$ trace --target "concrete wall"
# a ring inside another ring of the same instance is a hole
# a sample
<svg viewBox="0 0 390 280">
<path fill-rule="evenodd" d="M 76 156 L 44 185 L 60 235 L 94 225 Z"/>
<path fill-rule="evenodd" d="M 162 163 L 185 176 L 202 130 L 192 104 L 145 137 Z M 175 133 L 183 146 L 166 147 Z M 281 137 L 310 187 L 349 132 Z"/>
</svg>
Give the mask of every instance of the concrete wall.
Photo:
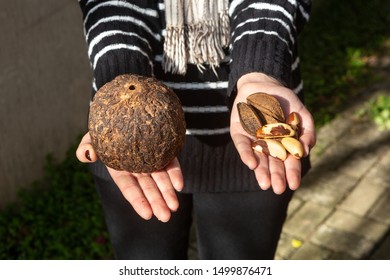
<svg viewBox="0 0 390 280">
<path fill-rule="evenodd" d="M 78 135 L 84 132 L 86 128 L 87 111 L 91 88 L 91 76 L 82 27 L 82 17 L 77 0 L 0 0 L 0 163 L 0 208 L 6 203 L 15 199 L 18 188 L 27 186 L 32 181 L 41 177 L 45 155 L 52 153 L 58 158 L 62 158 L 65 152 Z"/>
</svg>

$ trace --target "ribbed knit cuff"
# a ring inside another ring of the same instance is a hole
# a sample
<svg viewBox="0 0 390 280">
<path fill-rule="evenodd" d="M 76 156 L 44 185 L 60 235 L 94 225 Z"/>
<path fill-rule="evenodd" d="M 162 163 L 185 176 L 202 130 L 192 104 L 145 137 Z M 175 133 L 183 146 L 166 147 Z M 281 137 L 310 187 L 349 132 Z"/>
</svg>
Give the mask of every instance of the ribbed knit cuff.
<svg viewBox="0 0 390 280">
<path fill-rule="evenodd" d="M 234 44 L 231 56 L 232 59 L 230 67 L 230 71 L 228 93 L 232 100 L 235 95 L 235 90 L 238 79 L 245 74 L 253 72 L 261 72 L 274 78 L 286 86 L 289 86 L 291 77 L 291 65 L 292 55 L 286 43 L 276 38 L 269 38 L 268 36 L 267 41 L 263 40 L 248 40 L 242 38 Z"/>
</svg>

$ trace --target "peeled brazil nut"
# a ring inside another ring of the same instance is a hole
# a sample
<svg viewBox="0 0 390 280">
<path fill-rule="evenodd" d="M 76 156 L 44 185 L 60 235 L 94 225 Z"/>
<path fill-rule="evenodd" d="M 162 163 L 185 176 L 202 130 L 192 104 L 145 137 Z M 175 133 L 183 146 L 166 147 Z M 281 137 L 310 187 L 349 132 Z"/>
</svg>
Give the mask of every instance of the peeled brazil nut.
<svg viewBox="0 0 390 280">
<path fill-rule="evenodd" d="M 295 138 L 291 137 L 285 137 L 280 140 L 280 142 L 288 152 L 298 159 L 302 158 L 303 154 L 303 146 L 301 142 Z"/>
<path fill-rule="evenodd" d="M 284 121 L 288 124 L 296 126 L 300 124 L 300 118 L 298 114 L 298 113 L 295 112 L 291 112 L 286 119 L 286 121 Z"/>
<path fill-rule="evenodd" d="M 300 128 L 299 126 L 301 122 L 299 115 L 295 112 L 291 112 L 288 117 L 287 117 L 285 122 L 290 125 L 295 130 L 297 138 L 299 136 L 300 132 Z"/>
<path fill-rule="evenodd" d="M 248 133 L 253 136 L 256 136 L 256 133 L 259 128 L 262 127 L 263 122 L 261 120 L 261 116 L 259 112 L 257 112 L 255 108 L 248 104 L 243 102 L 241 102 L 237 104 L 237 106 L 238 112 L 241 125 L 247 133 Z"/>
<path fill-rule="evenodd" d="M 263 115 L 266 121 L 266 123 L 269 123 L 284 122 L 285 119 L 283 110 L 282 109 L 278 100 L 273 96 L 266 93 L 260 92 L 249 95 L 247 98 L 247 103 L 251 105 L 261 112 Z"/>
<path fill-rule="evenodd" d="M 295 130 L 289 125 L 285 123 L 270 123 L 272 124 L 267 124 L 263 126 L 257 131 L 256 136 L 258 138 L 276 138 L 287 137 L 291 137 L 295 135 Z"/>
<path fill-rule="evenodd" d="M 252 147 L 256 152 L 263 153 L 266 155 L 278 158 L 283 161 L 287 158 L 287 152 L 285 148 L 279 141 L 271 139 L 258 139 L 252 143 Z"/>
</svg>

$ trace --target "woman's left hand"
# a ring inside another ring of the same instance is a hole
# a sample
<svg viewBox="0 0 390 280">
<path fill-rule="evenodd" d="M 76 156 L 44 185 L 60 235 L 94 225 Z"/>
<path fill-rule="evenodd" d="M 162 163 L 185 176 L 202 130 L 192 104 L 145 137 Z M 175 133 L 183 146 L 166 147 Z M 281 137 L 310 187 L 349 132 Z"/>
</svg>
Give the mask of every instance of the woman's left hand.
<svg viewBox="0 0 390 280">
<path fill-rule="evenodd" d="M 236 148 L 242 160 L 249 168 L 255 172 L 256 178 L 261 189 L 265 190 L 271 187 L 276 194 L 281 194 L 286 190 L 286 186 L 293 190 L 297 189 L 301 183 L 301 161 L 289 154 L 285 161 L 260 153 L 254 152 L 251 145 L 254 139 L 242 127 L 239 119 L 237 107 L 237 102 L 246 102 L 246 98 L 251 94 L 258 92 L 265 92 L 275 97 L 280 103 L 286 117 L 292 112 L 298 113 L 301 119 L 301 133 L 299 139 L 303 145 L 304 149 L 304 156 L 308 156 L 310 150 L 316 143 L 315 129 L 313 117 L 293 91 L 285 87 L 273 78 L 261 73 L 251 73 L 243 76 L 237 81 L 237 96 L 234 102 L 231 115 L 230 133 Z"/>
</svg>

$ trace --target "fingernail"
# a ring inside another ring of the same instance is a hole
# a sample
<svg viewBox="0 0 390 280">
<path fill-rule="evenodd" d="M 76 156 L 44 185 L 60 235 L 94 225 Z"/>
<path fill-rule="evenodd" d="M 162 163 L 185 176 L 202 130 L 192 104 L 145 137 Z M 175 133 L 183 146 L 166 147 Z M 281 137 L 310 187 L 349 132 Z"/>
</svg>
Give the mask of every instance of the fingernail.
<svg viewBox="0 0 390 280">
<path fill-rule="evenodd" d="M 310 147 L 307 145 L 305 145 L 305 151 L 306 155 L 304 156 L 308 156 L 310 153 Z"/>
<path fill-rule="evenodd" d="M 85 157 L 90 161 L 92 161 L 92 159 L 91 159 L 89 150 L 86 150 L 85 153 Z"/>
<path fill-rule="evenodd" d="M 265 181 L 261 181 L 260 180 L 259 185 L 262 190 L 267 190 L 271 187 L 270 183 L 269 183 Z"/>
</svg>

